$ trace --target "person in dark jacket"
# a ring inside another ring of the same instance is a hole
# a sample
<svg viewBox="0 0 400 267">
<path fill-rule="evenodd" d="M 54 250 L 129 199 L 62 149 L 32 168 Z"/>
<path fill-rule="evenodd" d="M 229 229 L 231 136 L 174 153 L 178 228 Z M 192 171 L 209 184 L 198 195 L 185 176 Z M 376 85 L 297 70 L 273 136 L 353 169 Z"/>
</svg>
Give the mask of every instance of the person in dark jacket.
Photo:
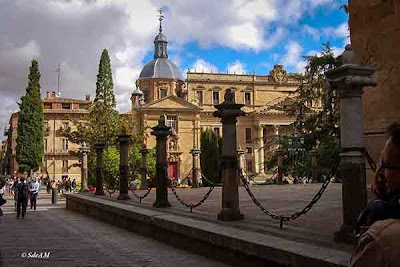
<svg viewBox="0 0 400 267">
<path fill-rule="evenodd" d="M 22 216 L 22 218 L 24 218 L 26 213 L 26 210 L 28 202 L 29 191 L 28 186 L 25 180 L 25 177 L 21 177 L 20 179 L 20 183 L 18 183 L 16 192 L 17 202 L 17 218 L 19 218 L 21 214 Z"/>
</svg>

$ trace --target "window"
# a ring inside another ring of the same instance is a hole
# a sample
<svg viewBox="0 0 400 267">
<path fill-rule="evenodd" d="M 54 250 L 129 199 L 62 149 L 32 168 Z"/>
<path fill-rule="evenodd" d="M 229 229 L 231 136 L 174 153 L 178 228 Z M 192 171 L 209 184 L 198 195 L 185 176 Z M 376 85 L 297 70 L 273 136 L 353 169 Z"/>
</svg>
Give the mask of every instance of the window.
<svg viewBox="0 0 400 267">
<path fill-rule="evenodd" d="M 245 128 L 245 142 L 248 143 L 252 143 L 252 133 L 251 128 Z"/>
<path fill-rule="evenodd" d="M 219 103 L 219 93 L 218 91 L 214 91 L 213 94 L 213 105 L 218 105 Z"/>
<path fill-rule="evenodd" d="M 177 121 L 177 117 L 175 116 L 167 116 L 166 123 L 166 125 L 170 127 L 176 131 L 174 132 L 178 132 Z"/>
<path fill-rule="evenodd" d="M 150 101 L 149 100 L 149 91 L 148 90 L 144 90 L 143 93 L 145 103 L 146 102 Z"/>
<path fill-rule="evenodd" d="M 67 131 L 68 129 L 69 131 L 69 123 L 68 122 L 64 122 L 62 126 L 63 129 Z"/>
<path fill-rule="evenodd" d="M 44 150 L 47 151 L 48 147 L 48 139 L 44 139 Z"/>
<path fill-rule="evenodd" d="M 88 109 L 87 108 L 87 104 L 79 104 L 79 109 L 84 110 Z"/>
<path fill-rule="evenodd" d="M 69 103 L 62 103 L 62 109 L 71 109 L 71 104 Z"/>
<path fill-rule="evenodd" d="M 267 136 L 267 128 L 263 128 L 262 130 L 263 138 L 264 143 L 266 143 L 268 139 Z"/>
<path fill-rule="evenodd" d="M 68 160 L 62 160 L 62 172 L 64 173 L 68 173 Z"/>
<path fill-rule="evenodd" d="M 214 129 L 213 129 L 215 133 L 219 136 L 220 136 L 220 128 L 218 127 L 214 127 Z"/>
<path fill-rule="evenodd" d="M 68 150 L 68 139 L 64 138 L 62 140 L 62 150 Z"/>
<path fill-rule="evenodd" d="M 167 96 L 167 90 L 165 89 L 160 89 L 160 98 L 163 98 Z"/>
<path fill-rule="evenodd" d="M 249 92 L 245 92 L 245 104 L 246 106 L 250 106 L 251 104 L 251 93 Z"/>
<path fill-rule="evenodd" d="M 44 109 L 52 109 L 52 103 L 44 103 Z"/>
<path fill-rule="evenodd" d="M 203 91 L 199 91 L 195 92 L 197 93 L 197 98 L 199 102 L 199 105 L 202 105 L 203 103 Z"/>
<path fill-rule="evenodd" d="M 251 159 L 246 159 L 246 172 L 251 173 L 253 172 L 253 160 Z"/>
</svg>

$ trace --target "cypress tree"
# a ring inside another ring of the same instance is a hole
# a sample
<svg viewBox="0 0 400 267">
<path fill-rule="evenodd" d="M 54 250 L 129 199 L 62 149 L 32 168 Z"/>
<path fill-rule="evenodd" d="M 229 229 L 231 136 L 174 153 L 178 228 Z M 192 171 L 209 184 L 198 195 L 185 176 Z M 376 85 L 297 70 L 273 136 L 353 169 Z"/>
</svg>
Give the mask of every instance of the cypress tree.
<svg viewBox="0 0 400 267">
<path fill-rule="evenodd" d="M 40 92 L 40 75 L 38 62 L 36 60 L 32 60 L 30 71 L 28 78 L 28 84 L 25 96 L 22 96 L 19 105 L 20 110 L 18 116 L 18 122 L 16 154 L 16 158 L 19 165 L 19 171 L 22 172 L 33 170 L 38 168 L 42 161 L 44 150 L 43 134 L 44 130 L 43 107 Z"/>
<path fill-rule="evenodd" d="M 102 52 L 100 61 L 98 71 L 96 86 L 96 93 L 95 102 L 101 101 L 102 102 L 109 107 L 115 108 L 116 104 L 115 96 L 113 90 L 113 81 L 112 77 L 111 64 L 109 56 L 107 49 L 104 49 Z"/>
<path fill-rule="evenodd" d="M 219 137 L 212 129 L 208 129 L 201 133 L 201 155 L 200 153 L 201 170 L 206 178 L 214 183 L 220 182 L 220 163 L 221 151 L 220 147 L 221 141 L 220 142 L 221 137 Z M 203 185 L 207 186 L 208 182 L 203 179 Z"/>
</svg>

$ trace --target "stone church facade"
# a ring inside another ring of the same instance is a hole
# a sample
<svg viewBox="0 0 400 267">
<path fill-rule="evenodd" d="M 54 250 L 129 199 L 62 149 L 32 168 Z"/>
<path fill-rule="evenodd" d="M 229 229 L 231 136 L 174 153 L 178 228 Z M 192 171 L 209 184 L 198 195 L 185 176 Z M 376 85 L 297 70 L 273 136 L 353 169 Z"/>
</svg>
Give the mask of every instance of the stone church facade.
<svg viewBox="0 0 400 267">
<path fill-rule="evenodd" d="M 300 82 L 295 75 L 289 74 L 285 71 L 282 65 L 275 65 L 269 75 L 244 75 L 213 73 L 200 73 L 188 71 L 186 81 L 182 77 L 179 69 L 173 62 L 168 59 L 167 42 L 160 22 L 160 30 L 154 41 L 154 59 L 145 66 L 136 82 L 137 88 L 132 94 L 132 115 L 136 125 L 144 128 L 146 132 L 144 142 L 148 149 L 155 147 L 155 137 L 150 135 L 151 127 L 156 126 L 161 115 L 165 115 L 167 125 L 173 128 L 173 134 L 169 138 L 167 147 L 168 155 L 168 174 L 178 182 L 189 174 L 196 160 L 199 167 L 199 157 L 193 157 L 191 151 L 201 148 L 200 139 L 201 131 L 211 127 L 217 134 L 222 135 L 222 125 L 219 118 L 213 118 L 212 113 L 216 110 L 213 106 L 223 102 L 225 91 L 230 88 L 235 94 L 235 102 L 246 105 L 243 109 L 248 115 L 238 118 L 237 131 L 237 141 L 240 154 L 240 165 L 249 173 L 256 173 L 261 180 L 267 179 L 270 174 L 266 173 L 264 163 L 271 152 L 265 144 L 279 132 L 292 131 L 292 125 L 295 119 L 283 111 L 274 109 L 277 104 L 285 105 L 285 102 L 290 102 L 290 98 L 296 95 Z"/>
</svg>

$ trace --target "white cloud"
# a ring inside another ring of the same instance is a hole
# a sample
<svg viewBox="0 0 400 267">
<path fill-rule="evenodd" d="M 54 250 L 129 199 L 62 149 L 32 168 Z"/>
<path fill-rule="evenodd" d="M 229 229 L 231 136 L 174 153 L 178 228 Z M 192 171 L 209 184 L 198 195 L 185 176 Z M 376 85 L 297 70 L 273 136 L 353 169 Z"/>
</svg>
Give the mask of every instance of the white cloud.
<svg viewBox="0 0 400 267">
<path fill-rule="evenodd" d="M 315 41 L 319 41 L 320 39 L 320 35 L 319 30 L 308 25 L 304 25 L 303 27 L 303 31 L 308 34 L 312 36 Z"/>
<path fill-rule="evenodd" d="M 302 46 L 296 42 L 292 40 L 285 46 L 286 53 L 284 57 L 282 58 L 281 63 L 287 68 L 291 68 L 296 72 L 304 73 L 303 72 L 306 65 L 306 62 L 304 58 L 302 58 L 302 54 L 301 54 L 303 50 Z"/>
<path fill-rule="evenodd" d="M 345 22 L 336 27 L 327 27 L 322 29 L 322 32 L 324 36 L 328 38 L 332 38 L 343 39 L 343 46 L 344 46 L 349 43 L 350 43 L 350 39 L 349 27 L 347 22 Z"/>
<path fill-rule="evenodd" d="M 202 59 L 197 59 L 194 64 L 190 67 L 190 70 L 196 72 L 214 72 L 214 73 L 218 72 L 218 68 L 214 65 Z"/>
<path fill-rule="evenodd" d="M 227 69 L 228 73 L 241 74 L 246 73 L 245 64 L 244 64 L 238 60 L 235 61 L 230 63 L 228 63 Z"/>
</svg>

